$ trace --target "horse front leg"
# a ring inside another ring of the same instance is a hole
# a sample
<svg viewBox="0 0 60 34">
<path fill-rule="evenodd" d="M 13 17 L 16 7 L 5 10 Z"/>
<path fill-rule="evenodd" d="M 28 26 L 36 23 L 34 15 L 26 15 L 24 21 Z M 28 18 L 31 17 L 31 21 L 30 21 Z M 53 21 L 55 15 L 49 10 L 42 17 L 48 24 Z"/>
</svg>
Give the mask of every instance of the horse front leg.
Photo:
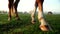
<svg viewBox="0 0 60 34">
<path fill-rule="evenodd" d="M 11 19 L 11 9 L 9 9 L 8 17 L 8 21 L 12 20 Z"/>
<path fill-rule="evenodd" d="M 11 14 L 13 2 L 15 0 L 8 0 L 9 3 L 8 4 L 9 11 L 8 16 L 8 21 L 12 20 L 11 19 Z"/>
<path fill-rule="evenodd" d="M 38 19 L 40 23 L 41 21 L 41 25 L 38 27 L 43 31 L 47 31 L 52 30 L 52 29 L 46 21 L 44 17 L 43 10 L 43 2 L 44 1 L 40 0 L 40 2 L 38 2 Z"/>
</svg>

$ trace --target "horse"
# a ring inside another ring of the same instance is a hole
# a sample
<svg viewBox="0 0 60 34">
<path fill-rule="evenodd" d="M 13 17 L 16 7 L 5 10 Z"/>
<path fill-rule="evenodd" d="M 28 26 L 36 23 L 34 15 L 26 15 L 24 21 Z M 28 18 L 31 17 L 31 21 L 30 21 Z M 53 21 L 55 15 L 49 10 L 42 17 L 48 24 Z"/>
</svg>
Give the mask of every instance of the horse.
<svg viewBox="0 0 60 34">
<path fill-rule="evenodd" d="M 41 25 L 40 23 L 39 27 L 42 31 L 47 31 L 52 30 L 52 29 L 46 21 L 44 17 L 43 10 L 43 4 L 44 0 L 36 0 L 35 2 L 35 6 L 34 10 L 31 15 L 32 21 L 31 19 L 32 24 L 35 24 L 35 13 L 37 9 L 38 6 L 38 18 L 39 22 L 41 22 Z M 15 0 L 15 3 L 14 0 L 8 0 L 9 4 L 8 3 L 9 12 L 8 16 L 8 20 L 11 20 L 11 17 L 14 13 L 16 18 L 18 21 L 20 19 L 18 15 L 17 10 L 18 4 L 20 0 Z"/>
</svg>

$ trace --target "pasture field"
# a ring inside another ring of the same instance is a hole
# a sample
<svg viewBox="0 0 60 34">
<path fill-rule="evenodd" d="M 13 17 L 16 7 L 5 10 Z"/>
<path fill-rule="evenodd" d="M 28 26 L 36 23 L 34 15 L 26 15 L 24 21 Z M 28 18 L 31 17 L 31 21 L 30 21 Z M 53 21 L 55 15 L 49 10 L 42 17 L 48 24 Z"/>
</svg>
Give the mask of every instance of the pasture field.
<svg viewBox="0 0 60 34">
<path fill-rule="evenodd" d="M 19 16 L 21 19 L 22 20 L 18 20 L 18 21 L 14 19 L 14 17 L 12 17 L 13 19 L 10 21 L 6 20 L 8 19 L 8 15 L 6 14 L 0 14 L 0 34 L 60 34 L 60 14 L 56 14 L 55 16 L 55 14 L 49 15 L 45 15 L 45 17 L 47 21 L 51 26 L 53 30 L 53 31 L 44 32 L 39 29 L 39 24 L 41 23 L 38 22 L 37 15 L 36 16 L 36 23 L 34 24 L 31 23 L 31 19 L 30 14 L 19 14 Z"/>
</svg>

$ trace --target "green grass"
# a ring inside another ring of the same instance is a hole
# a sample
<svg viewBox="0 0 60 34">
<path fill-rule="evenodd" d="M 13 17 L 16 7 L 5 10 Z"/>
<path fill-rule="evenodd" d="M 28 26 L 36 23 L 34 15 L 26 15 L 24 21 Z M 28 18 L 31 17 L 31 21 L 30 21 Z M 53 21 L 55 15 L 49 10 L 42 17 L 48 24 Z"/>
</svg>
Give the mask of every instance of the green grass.
<svg viewBox="0 0 60 34">
<path fill-rule="evenodd" d="M 31 18 L 29 14 L 19 14 L 19 16 L 22 20 L 23 21 L 18 20 L 20 21 L 15 20 L 13 16 L 13 19 L 10 21 L 6 20 L 8 19 L 8 15 L 6 14 L 0 14 L 0 34 L 59 34 L 60 32 L 60 14 L 54 15 L 45 15 L 45 17 L 48 23 L 52 26 L 53 30 L 53 31 L 44 32 L 39 29 L 40 22 L 39 24 L 38 20 L 36 15 L 36 20 L 37 22 L 33 25 L 31 22 Z"/>
</svg>

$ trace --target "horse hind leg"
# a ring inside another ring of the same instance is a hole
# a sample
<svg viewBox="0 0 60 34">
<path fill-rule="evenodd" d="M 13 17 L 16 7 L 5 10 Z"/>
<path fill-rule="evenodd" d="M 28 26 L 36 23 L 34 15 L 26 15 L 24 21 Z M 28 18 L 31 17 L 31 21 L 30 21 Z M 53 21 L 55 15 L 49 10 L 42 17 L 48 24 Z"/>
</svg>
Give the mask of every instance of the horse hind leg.
<svg viewBox="0 0 60 34">
<path fill-rule="evenodd" d="M 15 13 L 16 20 L 20 20 L 20 18 L 19 18 L 17 10 L 18 4 L 20 0 L 16 0 L 14 3 L 14 7 Z"/>
<path fill-rule="evenodd" d="M 31 14 L 32 21 L 31 19 L 32 24 L 35 24 L 36 20 L 35 16 L 36 14 L 37 6 L 38 6 L 36 2 L 35 1 L 35 6 Z"/>
</svg>

